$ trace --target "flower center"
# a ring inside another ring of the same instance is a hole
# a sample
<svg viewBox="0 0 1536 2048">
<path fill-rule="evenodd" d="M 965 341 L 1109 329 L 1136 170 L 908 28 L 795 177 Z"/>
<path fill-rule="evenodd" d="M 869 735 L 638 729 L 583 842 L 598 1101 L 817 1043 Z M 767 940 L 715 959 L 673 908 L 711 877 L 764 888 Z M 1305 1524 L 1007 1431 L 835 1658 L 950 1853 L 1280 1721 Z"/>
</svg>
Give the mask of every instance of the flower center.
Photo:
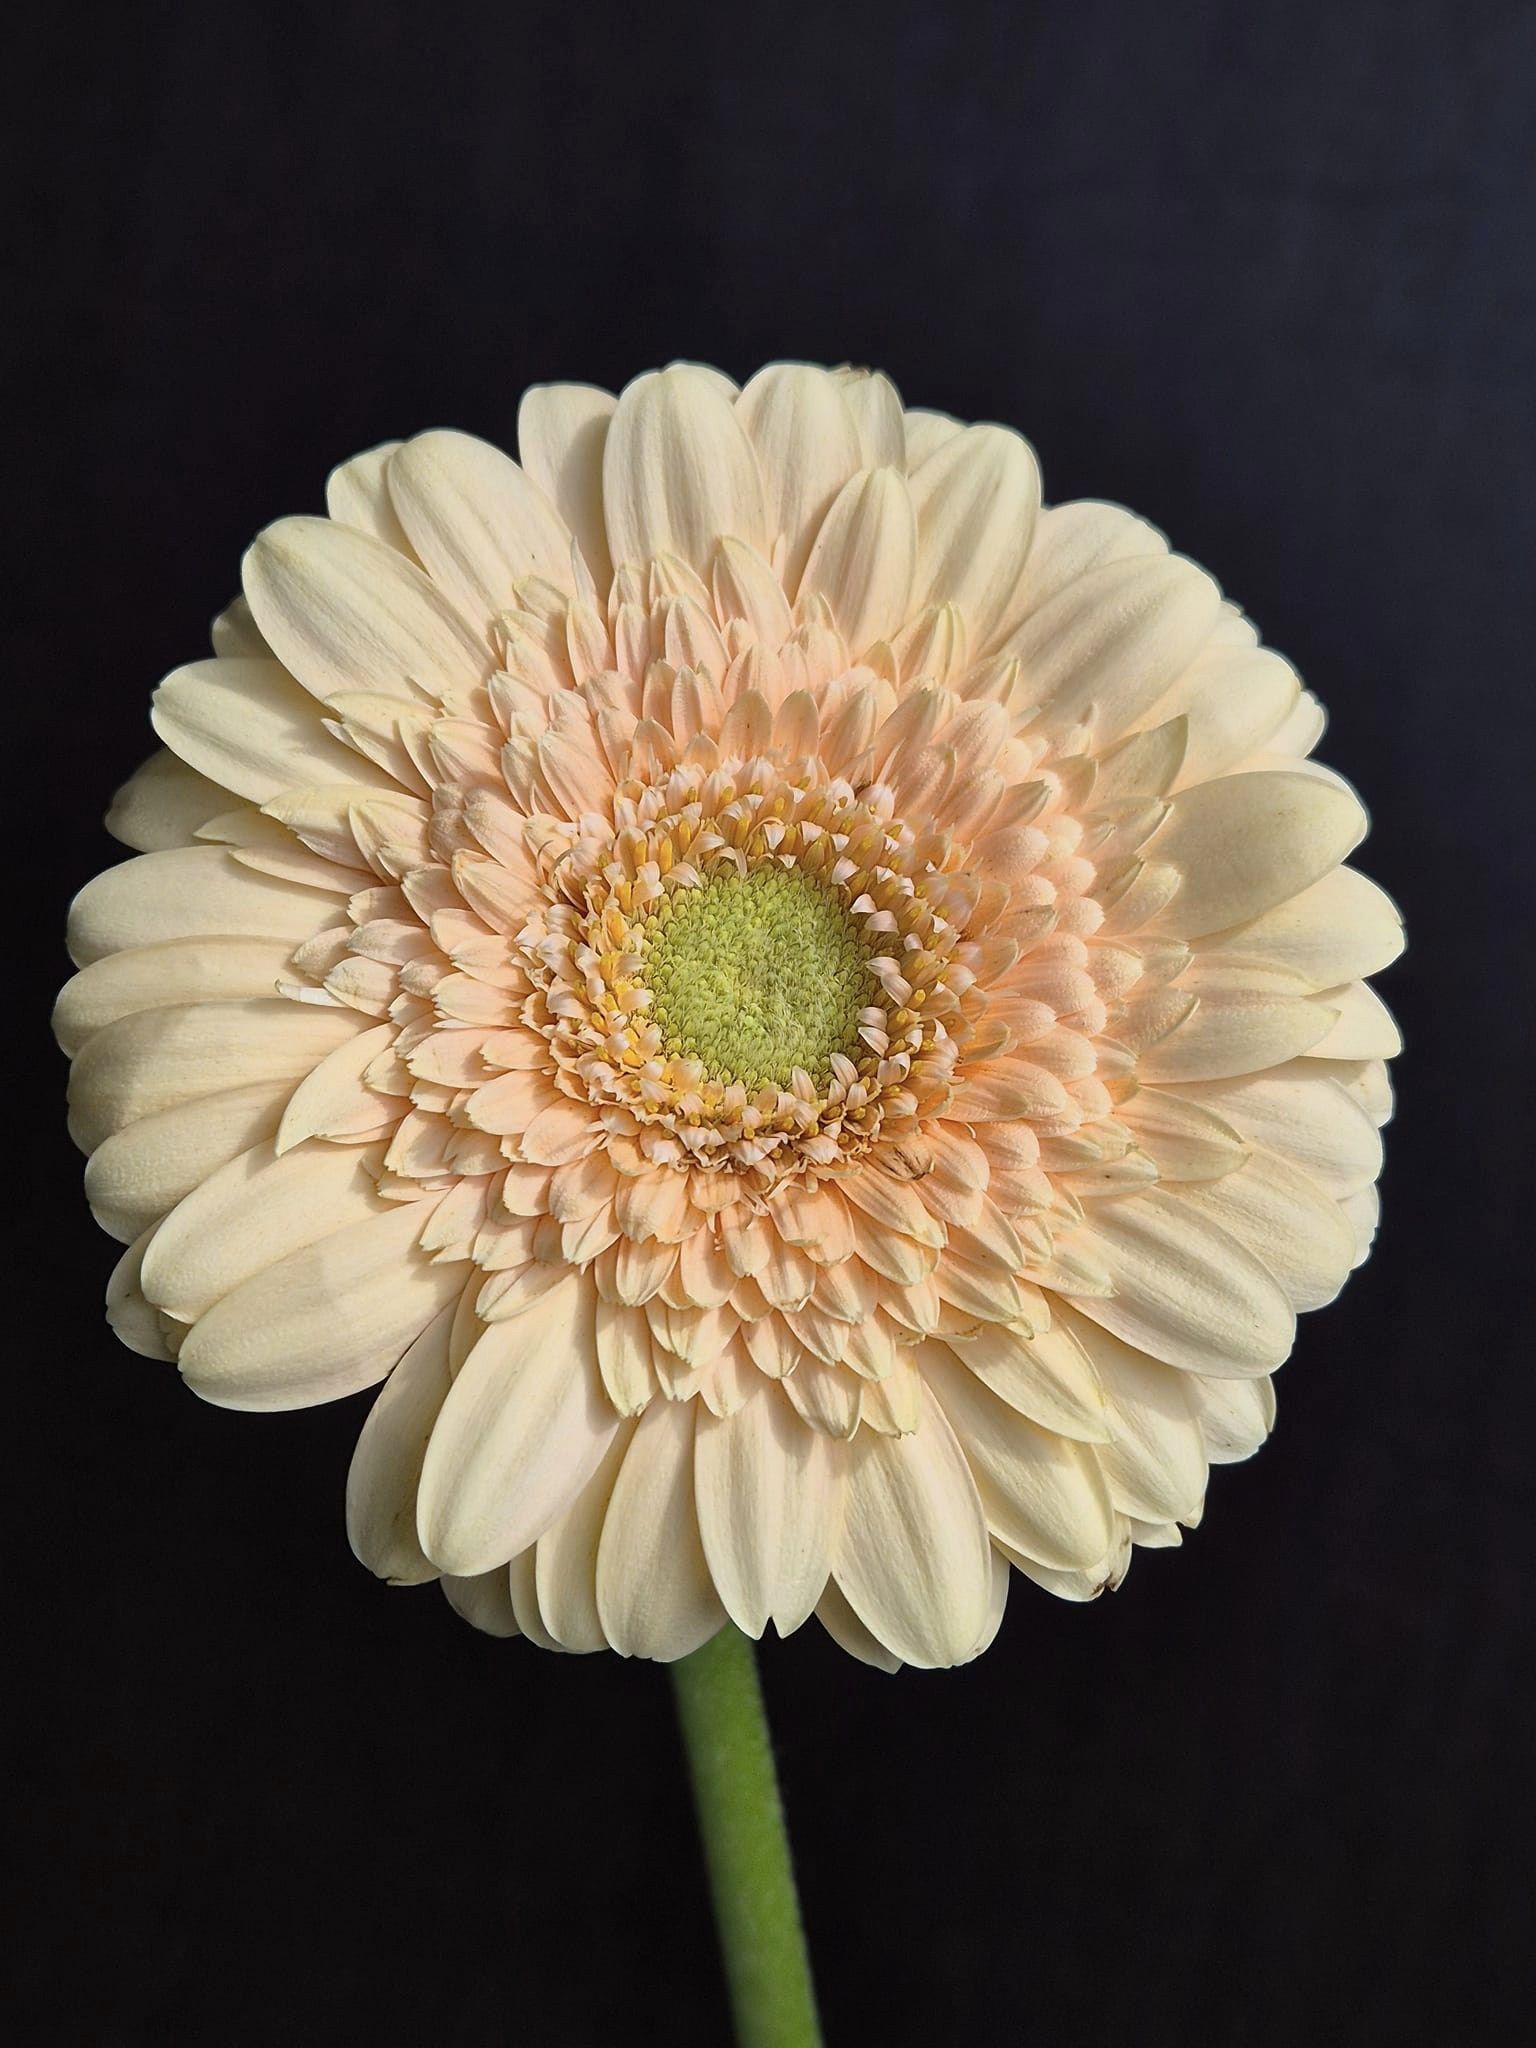
<svg viewBox="0 0 1536 2048">
<path fill-rule="evenodd" d="M 698 1059 L 714 1079 L 755 1089 L 788 1086 L 797 1068 L 824 1088 L 836 1053 L 855 1059 L 865 1050 L 858 1036 L 860 1013 L 878 997 L 878 987 L 865 965 L 866 948 L 846 910 L 831 892 L 797 869 L 769 863 L 743 873 L 728 867 L 707 876 L 699 885 L 668 892 L 645 920 L 643 978 L 652 996 L 650 1013 L 669 1054 Z"/>
</svg>

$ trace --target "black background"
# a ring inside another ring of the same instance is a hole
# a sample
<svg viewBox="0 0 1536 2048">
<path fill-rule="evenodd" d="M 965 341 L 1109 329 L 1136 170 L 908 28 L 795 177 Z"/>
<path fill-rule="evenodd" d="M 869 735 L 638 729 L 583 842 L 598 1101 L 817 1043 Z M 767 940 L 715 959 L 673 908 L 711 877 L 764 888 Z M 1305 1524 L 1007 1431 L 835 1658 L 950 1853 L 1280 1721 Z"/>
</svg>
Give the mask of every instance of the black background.
<svg viewBox="0 0 1536 2048">
<path fill-rule="evenodd" d="M 608 383 L 682 354 L 744 374 L 775 355 L 880 363 L 912 402 L 1020 424 L 1040 449 L 1050 494 L 1131 502 L 1213 569 L 1330 705 L 1324 756 L 1364 789 L 1377 821 L 1363 862 L 1404 904 L 1414 945 L 1386 988 L 1407 1029 L 1379 1250 L 1336 1307 L 1305 1324 L 1270 1449 L 1215 1481 L 1205 1527 L 1177 1554 L 1142 1555 L 1118 1597 L 1072 1610 L 1019 1583 L 998 1646 L 970 1670 L 888 1679 L 847 1661 L 815 1627 L 763 1654 L 832 2043 L 1487 2043 L 1517 2031 L 1531 1728 L 1513 1652 L 1531 1531 L 1530 1095 L 1536 14 L 1510 4 L 978 6 L 949 9 L 224 7 L 206 6 L 62 12 L 26 30 L 5 189 L 14 268 L 5 748 L 34 816 L 9 835 L 7 966 L 24 1049 L 8 1068 L 12 1243 L 5 1485 L 21 1718 L 5 1794 L 28 1828 L 6 1865 L 20 1917 L 21 2038 L 33 2042 L 721 2043 L 728 2024 L 662 1672 L 479 1639 L 432 1592 L 386 1592 L 349 1559 L 341 1487 L 362 1404 L 272 1419 L 213 1411 L 109 1339 L 97 1301 L 113 1253 L 86 1218 L 42 1022 L 68 894 L 115 853 L 93 820 L 146 747 L 149 687 L 200 647 L 250 533 L 278 512 L 315 509 L 329 464 L 384 437 L 448 423 L 509 440 L 522 386 L 554 376 Z"/>
</svg>

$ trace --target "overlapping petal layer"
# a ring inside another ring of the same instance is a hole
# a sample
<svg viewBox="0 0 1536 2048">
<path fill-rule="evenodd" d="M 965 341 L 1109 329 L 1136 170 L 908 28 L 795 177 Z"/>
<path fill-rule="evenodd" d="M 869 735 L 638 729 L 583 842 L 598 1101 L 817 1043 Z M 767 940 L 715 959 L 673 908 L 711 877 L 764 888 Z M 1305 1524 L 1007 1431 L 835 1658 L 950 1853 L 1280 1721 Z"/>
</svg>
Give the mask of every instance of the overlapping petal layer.
<svg viewBox="0 0 1536 2048">
<path fill-rule="evenodd" d="M 1208 1470 L 1261 1444 L 1298 1312 L 1329 1301 L 1369 1247 L 1395 1028 L 1365 983 L 1402 945 L 1392 904 L 1344 862 L 1366 830 L 1354 793 L 1308 758 L 1322 714 L 1205 573 L 1113 505 L 1042 506 L 1034 454 L 1015 433 L 907 412 L 883 377 L 775 364 L 745 385 L 681 364 L 609 395 L 576 385 L 530 391 L 518 417 L 522 465 L 467 435 L 435 432 L 358 457 L 331 477 L 328 519 L 284 519 L 257 539 L 210 659 L 174 671 L 154 699 L 161 752 L 121 792 L 108 822 L 139 855 L 81 891 L 57 1021 L 94 1211 L 128 1246 L 108 1295 L 118 1332 L 225 1406 L 298 1407 L 385 1382 L 357 1448 L 347 1509 L 358 1554 L 394 1582 L 434 1579 L 478 1626 L 562 1649 L 677 1658 L 723 1624 L 791 1631 L 814 1612 L 852 1653 L 883 1664 L 963 1662 L 993 1639 L 1012 1566 L 1063 1598 L 1087 1599 L 1200 1518 Z"/>
</svg>

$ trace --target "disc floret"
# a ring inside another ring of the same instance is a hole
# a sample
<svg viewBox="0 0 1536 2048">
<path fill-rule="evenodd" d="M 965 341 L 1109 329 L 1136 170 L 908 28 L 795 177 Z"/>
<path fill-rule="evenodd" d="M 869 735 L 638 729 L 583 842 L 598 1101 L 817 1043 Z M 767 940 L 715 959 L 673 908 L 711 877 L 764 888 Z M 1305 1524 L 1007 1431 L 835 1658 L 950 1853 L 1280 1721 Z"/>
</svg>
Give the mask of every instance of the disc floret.
<svg viewBox="0 0 1536 2048">
<path fill-rule="evenodd" d="M 645 923 L 643 977 L 651 996 L 650 1013 L 668 1055 L 698 1059 L 712 1078 L 752 1090 L 788 1087 L 799 1070 L 823 1089 L 831 1079 L 834 1053 L 853 1060 L 866 1051 L 859 1039 L 860 1014 L 879 994 L 867 964 L 869 944 L 831 893 L 797 869 L 770 863 L 745 871 L 726 865 L 695 888 L 665 896 Z"/>
</svg>

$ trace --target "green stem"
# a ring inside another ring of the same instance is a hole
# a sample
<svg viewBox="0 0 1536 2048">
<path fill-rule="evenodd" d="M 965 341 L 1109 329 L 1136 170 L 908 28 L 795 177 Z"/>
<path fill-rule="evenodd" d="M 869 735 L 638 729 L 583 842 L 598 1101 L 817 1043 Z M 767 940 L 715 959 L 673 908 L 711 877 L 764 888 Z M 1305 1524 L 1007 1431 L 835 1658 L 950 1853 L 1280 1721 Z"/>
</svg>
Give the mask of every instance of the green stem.
<svg viewBox="0 0 1536 2048">
<path fill-rule="evenodd" d="M 821 2038 L 786 1829 L 752 1642 L 729 1624 L 709 1642 L 671 1667 L 678 1715 L 692 1783 L 739 2048 L 819 2048 Z"/>
</svg>

